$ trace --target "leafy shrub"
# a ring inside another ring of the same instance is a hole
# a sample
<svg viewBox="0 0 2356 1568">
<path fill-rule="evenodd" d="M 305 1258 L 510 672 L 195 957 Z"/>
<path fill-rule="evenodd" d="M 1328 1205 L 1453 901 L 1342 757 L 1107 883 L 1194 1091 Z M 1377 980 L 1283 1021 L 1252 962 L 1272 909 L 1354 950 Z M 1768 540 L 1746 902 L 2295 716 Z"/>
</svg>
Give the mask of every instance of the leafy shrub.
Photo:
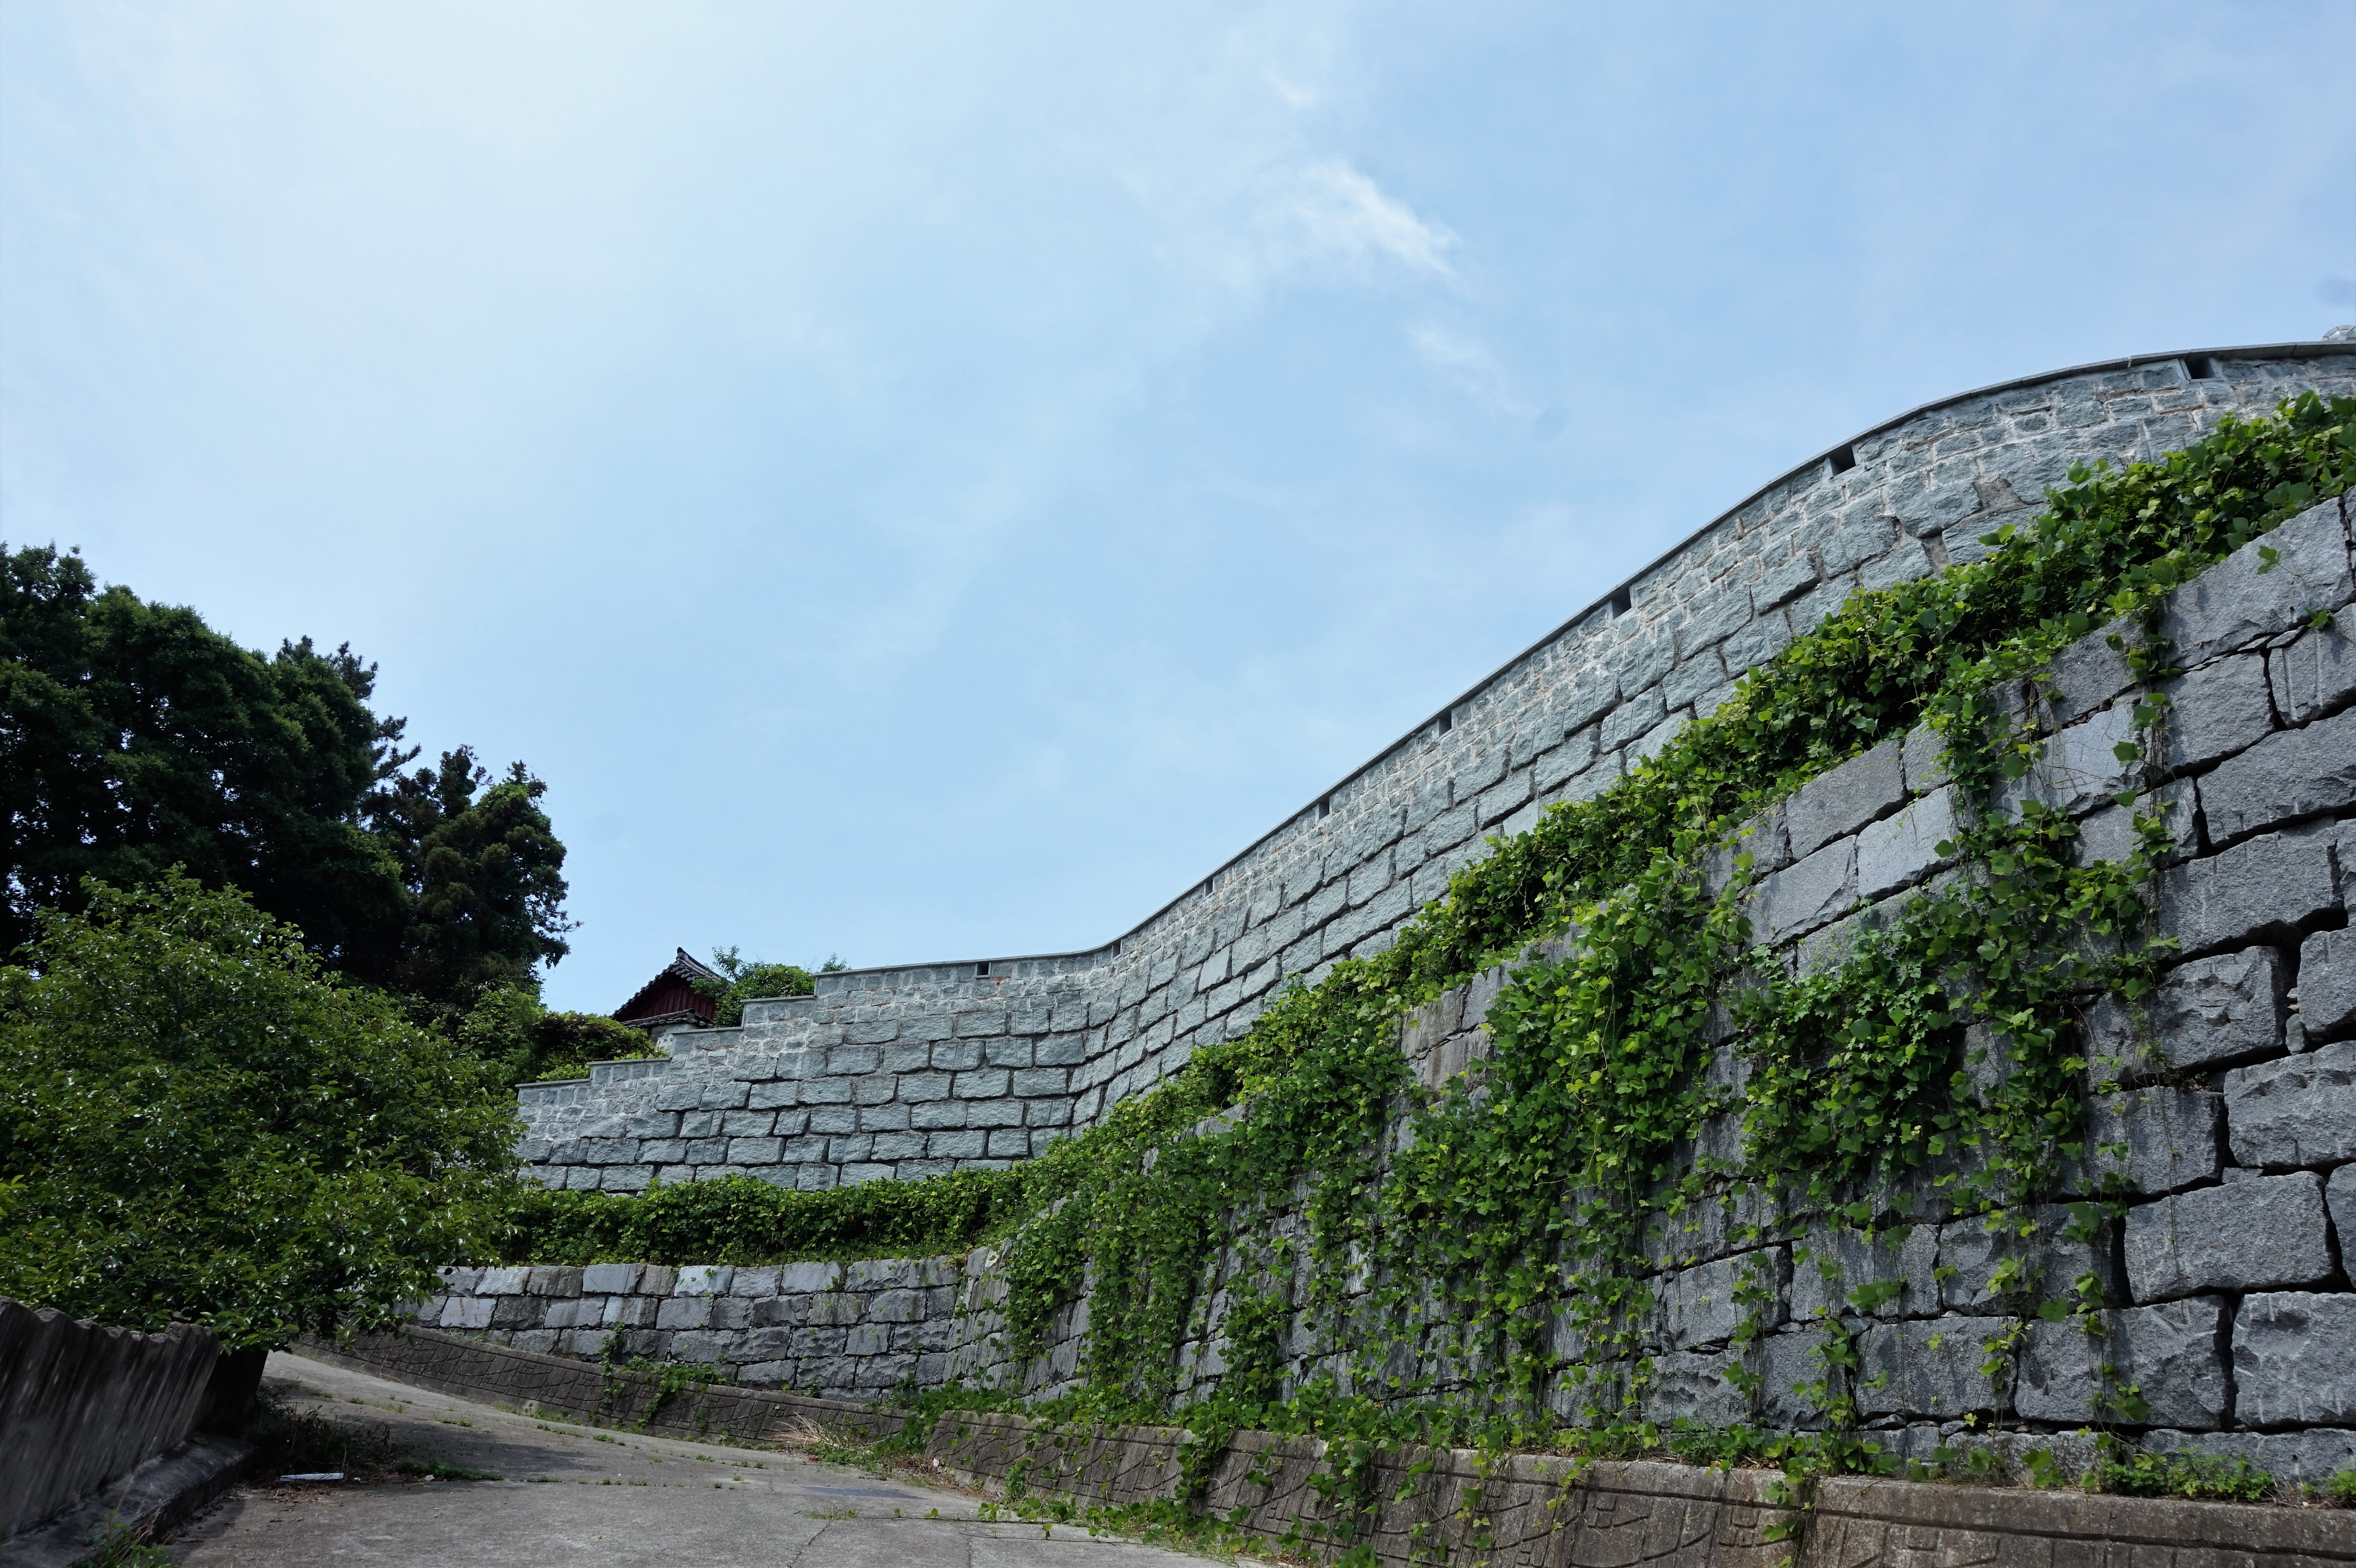
<svg viewBox="0 0 2356 1568">
<path fill-rule="evenodd" d="M 723 978 L 721 982 L 697 980 L 693 988 L 717 1003 L 714 1027 L 732 1028 L 741 1024 L 744 1004 L 752 999 L 800 997 L 814 994 L 815 973 L 797 965 L 770 963 L 744 957 L 734 945 L 713 951 L 713 965 Z M 846 967 L 838 958 L 830 956 L 817 973 L 834 973 Z"/>
<path fill-rule="evenodd" d="M 604 1261 L 755 1264 L 819 1258 L 923 1254 L 961 1250 L 980 1235 L 1016 1216 L 1001 1205 L 1019 1191 L 998 1172 L 972 1171 L 919 1182 L 879 1181 L 821 1191 L 795 1191 L 744 1175 L 650 1189 L 641 1196 L 528 1189 L 517 1204 L 506 1252 L 510 1260 L 578 1264 Z"/>
<path fill-rule="evenodd" d="M 2159 1454 L 2136 1450 L 2115 1450 L 2101 1458 L 2088 1473 L 2088 1483 L 2096 1490 L 2145 1498 L 2172 1496 L 2202 1500 L 2256 1502 L 2266 1500 L 2276 1489 L 2272 1476 L 2245 1458 L 2230 1459 L 2194 1454 Z"/>
<path fill-rule="evenodd" d="M 2356 1469 L 2345 1469 L 2333 1474 L 2325 1483 L 2321 1489 L 2323 1497 L 2333 1505 L 2343 1508 L 2356 1508 Z"/>
<path fill-rule="evenodd" d="M 89 882 L 82 913 L 44 912 L 24 965 L 0 971 L 0 1295 L 148 1331 L 182 1319 L 211 1327 L 230 1349 L 282 1343 L 291 1335 L 397 1321 L 400 1305 L 436 1288 L 435 1271 L 490 1244 L 515 1190 L 515 1113 L 495 1078 L 458 1048 L 406 1021 L 394 999 L 328 976 L 292 928 L 263 915 L 236 890 L 210 891 L 176 871 L 136 891 Z"/>
<path fill-rule="evenodd" d="M 486 993 L 458 1021 L 455 1032 L 459 1041 L 476 1056 L 492 1066 L 509 1084 L 586 1075 L 590 1062 L 659 1056 L 645 1032 L 600 1015 L 548 1010 L 530 989 L 504 986 Z"/>
</svg>

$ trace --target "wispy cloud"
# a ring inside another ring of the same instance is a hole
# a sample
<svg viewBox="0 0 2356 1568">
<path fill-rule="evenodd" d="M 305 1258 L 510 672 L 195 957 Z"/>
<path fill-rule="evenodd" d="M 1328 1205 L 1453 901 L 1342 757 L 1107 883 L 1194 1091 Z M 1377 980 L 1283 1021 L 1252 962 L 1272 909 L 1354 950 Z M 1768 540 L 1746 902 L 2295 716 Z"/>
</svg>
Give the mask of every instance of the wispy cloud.
<svg viewBox="0 0 2356 1568">
<path fill-rule="evenodd" d="M 1339 261 L 1356 266 L 1386 261 L 1441 277 L 1453 276 L 1447 254 L 1460 241 L 1445 226 L 1425 219 L 1345 160 L 1331 159 L 1280 170 L 1266 182 L 1260 224 L 1280 262 Z"/>
</svg>

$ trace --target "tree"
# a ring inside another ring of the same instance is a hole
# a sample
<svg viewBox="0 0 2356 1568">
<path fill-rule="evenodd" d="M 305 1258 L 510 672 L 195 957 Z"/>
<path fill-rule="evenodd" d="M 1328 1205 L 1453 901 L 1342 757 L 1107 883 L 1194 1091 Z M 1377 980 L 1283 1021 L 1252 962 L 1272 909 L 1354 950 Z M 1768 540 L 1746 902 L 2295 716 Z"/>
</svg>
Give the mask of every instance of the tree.
<svg viewBox="0 0 2356 1568">
<path fill-rule="evenodd" d="M 693 988 L 718 1002 L 714 1023 L 718 1028 L 740 1025 L 744 1003 L 753 999 L 807 996 L 814 993 L 814 973 L 797 965 L 771 963 L 743 957 L 737 946 L 713 949 L 713 963 L 725 983 L 697 980 Z M 838 956 L 830 955 L 817 973 L 836 973 L 846 967 Z"/>
<path fill-rule="evenodd" d="M 0 970 L 0 1294 L 145 1330 L 179 1319 L 212 1327 L 232 1349 L 397 1321 L 402 1303 L 431 1292 L 439 1267 L 487 1253 L 519 1191 L 514 1108 L 497 1076 L 457 1045 L 407 1022 L 393 998 L 328 973 L 290 926 L 260 912 L 247 897 L 167 869 L 144 890 L 85 884 L 80 912 L 44 912 L 26 966 Z"/>
<path fill-rule="evenodd" d="M 518 761 L 497 784 L 468 747 L 444 753 L 437 768 L 395 775 L 368 800 L 370 826 L 395 858 L 413 910 L 391 977 L 397 987 L 455 1014 L 501 987 L 537 991 L 537 965 L 559 961 L 570 949 L 560 934 L 572 927 L 561 906 L 568 886 L 560 872 L 566 854 L 540 803 L 547 788 Z"/>
<path fill-rule="evenodd" d="M 588 1065 L 594 1061 L 658 1056 L 646 1033 L 600 1015 L 549 1010 L 530 990 L 502 987 L 484 994 L 455 1024 L 455 1037 L 477 1058 L 494 1065 L 503 1082 L 513 1083 L 585 1075 Z"/>
<path fill-rule="evenodd" d="M 378 719 L 366 706 L 377 671 L 343 647 L 323 656 L 305 638 L 267 659 L 215 633 L 191 610 L 145 603 L 120 585 L 102 591 L 80 557 L 31 548 L 0 555 L 0 821 L 7 877 L 0 888 L 0 958 L 33 936 L 37 908 L 77 906 L 85 877 L 122 885 L 151 880 L 175 864 L 208 885 L 241 887 L 268 912 L 300 926 L 314 951 L 337 966 L 373 976 L 388 970 L 410 912 L 395 861 L 360 823 L 360 805 L 387 765 L 398 765 L 402 721 Z"/>
<path fill-rule="evenodd" d="M 449 1018 L 499 986 L 535 987 L 537 967 L 564 955 L 563 849 L 539 802 L 546 787 L 519 762 L 495 784 L 467 747 L 443 754 L 439 767 L 401 773 L 418 752 L 400 747 L 405 722 L 369 710 L 377 670 L 344 647 L 321 655 L 306 637 L 267 658 L 211 630 L 193 610 L 146 603 L 121 585 L 102 590 L 80 557 L 34 547 L 0 555 L 0 959 L 33 935 L 39 908 L 77 908 L 85 877 L 123 887 L 152 880 L 175 865 L 206 886 L 241 888 L 263 912 L 299 928 L 311 950 L 343 973 L 423 997 L 428 1017 Z"/>
</svg>

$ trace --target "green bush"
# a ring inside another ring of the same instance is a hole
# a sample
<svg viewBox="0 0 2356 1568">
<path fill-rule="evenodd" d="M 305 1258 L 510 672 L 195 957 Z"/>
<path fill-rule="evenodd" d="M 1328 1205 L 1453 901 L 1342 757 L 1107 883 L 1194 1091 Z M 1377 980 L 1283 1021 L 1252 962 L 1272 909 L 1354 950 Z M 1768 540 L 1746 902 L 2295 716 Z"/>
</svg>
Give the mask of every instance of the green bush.
<svg viewBox="0 0 2356 1568">
<path fill-rule="evenodd" d="M 455 1038 L 475 1056 L 494 1067 L 504 1082 L 512 1084 L 586 1075 L 589 1064 L 597 1061 L 660 1056 L 645 1032 L 600 1015 L 550 1011 L 531 989 L 503 986 L 483 995 L 455 1024 Z"/>
<path fill-rule="evenodd" d="M 2276 1489 L 2272 1475 L 2245 1458 L 2226 1459 L 2193 1454 L 2162 1454 L 2125 1449 L 2104 1456 L 2089 1472 L 2088 1480 L 2093 1489 L 2136 1497 L 2180 1497 L 2193 1499 L 2255 1502 L 2266 1500 Z"/>
<path fill-rule="evenodd" d="M 44 912 L 22 965 L 0 974 L 0 1294 L 115 1325 L 152 1330 L 179 1319 L 211 1327 L 231 1349 L 398 1320 L 401 1304 L 436 1289 L 435 1270 L 493 1246 L 515 1193 L 515 1113 L 498 1079 L 459 1048 L 406 1021 L 393 998 L 330 977 L 290 927 L 258 912 L 244 895 L 168 872 L 151 887 L 130 891 L 88 882 L 82 913 Z"/>
<path fill-rule="evenodd" d="M 918 1182 L 880 1181 L 819 1191 L 796 1191 L 744 1175 L 652 1189 L 642 1195 L 527 1189 L 518 1203 L 506 1245 L 509 1261 L 579 1264 L 605 1261 L 759 1264 L 824 1258 L 932 1254 L 962 1250 L 980 1235 L 1018 1217 L 1004 1205 L 1021 1190 L 1000 1172 L 974 1171 Z"/>
</svg>

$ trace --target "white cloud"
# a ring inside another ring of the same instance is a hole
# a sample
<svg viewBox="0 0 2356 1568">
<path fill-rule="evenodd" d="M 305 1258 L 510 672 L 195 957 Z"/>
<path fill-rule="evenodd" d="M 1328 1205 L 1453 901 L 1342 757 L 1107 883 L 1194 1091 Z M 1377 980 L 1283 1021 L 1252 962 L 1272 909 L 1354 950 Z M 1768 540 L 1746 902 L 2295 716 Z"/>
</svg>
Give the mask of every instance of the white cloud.
<svg viewBox="0 0 2356 1568">
<path fill-rule="evenodd" d="M 1442 225 L 1426 221 L 1402 202 L 1386 194 L 1376 182 L 1344 160 L 1331 159 L 1283 170 L 1267 181 L 1261 223 L 1280 262 L 1339 260 L 1356 266 L 1385 259 L 1440 277 L 1453 276 L 1446 253 L 1459 243 L 1456 236 Z"/>
<path fill-rule="evenodd" d="M 1409 340 L 1419 359 L 1439 376 L 1484 405 L 1515 420 L 1537 421 L 1542 411 L 1515 387 L 1513 378 L 1485 344 L 1439 325 L 1427 323 L 1410 329 Z"/>
</svg>

